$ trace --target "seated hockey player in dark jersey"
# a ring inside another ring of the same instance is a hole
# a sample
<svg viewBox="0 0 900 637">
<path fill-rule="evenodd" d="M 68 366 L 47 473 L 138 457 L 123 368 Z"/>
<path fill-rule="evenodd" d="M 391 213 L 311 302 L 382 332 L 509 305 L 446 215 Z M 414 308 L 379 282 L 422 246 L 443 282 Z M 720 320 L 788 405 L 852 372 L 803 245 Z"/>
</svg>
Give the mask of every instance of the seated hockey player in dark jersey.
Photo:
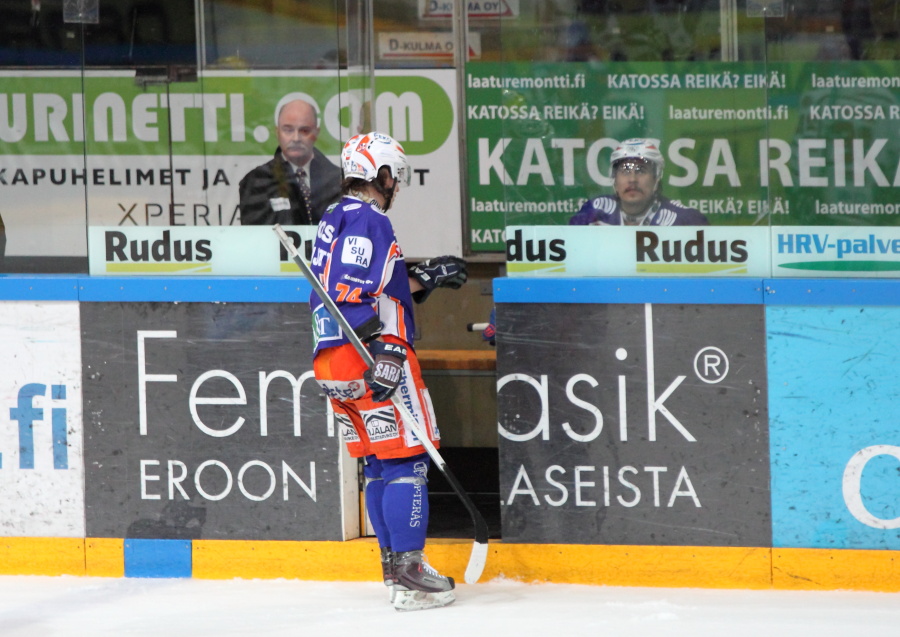
<svg viewBox="0 0 900 637">
<path fill-rule="evenodd" d="M 430 458 L 414 430 L 399 416 L 390 399 L 396 392 L 437 449 L 440 437 L 433 408 L 413 346 L 415 331 L 413 302 L 422 303 L 436 287 L 459 288 L 467 279 L 466 262 L 454 256 L 439 257 L 408 267 L 387 214 L 402 187 L 409 186 L 410 170 L 402 146 L 389 136 L 372 131 L 349 139 L 342 150 L 342 200 L 325 211 L 319 224 L 310 267 L 375 360 L 370 370 L 314 291 L 309 299 L 314 321 L 315 351 L 313 365 L 317 382 L 327 395 L 351 457 L 364 458 L 365 506 L 380 546 L 383 574 L 394 607 L 401 612 L 446 606 L 454 601 L 454 579 L 442 575 L 428 565 L 423 553 L 428 525 L 428 473 Z"/>
<path fill-rule="evenodd" d="M 622 142 L 612 153 L 610 163 L 614 194 L 600 196 L 587 201 L 569 221 L 569 225 L 624 225 L 641 226 L 708 225 L 706 217 L 696 209 L 685 207 L 679 202 L 661 196 L 662 179 L 665 162 L 659 148 L 659 140 L 635 138 Z"/>
</svg>

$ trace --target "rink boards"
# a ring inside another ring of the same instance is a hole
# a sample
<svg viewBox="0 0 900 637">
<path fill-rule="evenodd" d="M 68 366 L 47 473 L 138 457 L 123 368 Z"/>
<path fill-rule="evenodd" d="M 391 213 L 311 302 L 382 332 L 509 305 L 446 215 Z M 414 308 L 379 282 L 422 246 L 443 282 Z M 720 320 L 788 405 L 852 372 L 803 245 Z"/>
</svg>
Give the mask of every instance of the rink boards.
<svg viewBox="0 0 900 637">
<path fill-rule="evenodd" d="M 543 279 L 513 278 L 494 280 L 498 333 L 498 406 L 502 539 L 492 543 L 485 577 L 617 585 L 900 590 L 895 558 L 900 547 L 900 434 L 895 405 L 900 393 L 895 354 L 900 347 L 900 285 L 882 280 L 809 280 Z M 295 279 L 260 278 L 2 277 L 0 285 L 0 340 L 5 354 L 0 386 L 0 487 L 7 510 L 0 526 L 0 573 L 173 577 L 295 577 L 307 579 L 371 579 L 375 545 L 359 536 L 357 480 L 310 374 L 308 287 Z M 429 543 L 429 556 L 436 566 L 461 577 L 470 544 L 464 539 Z"/>
</svg>

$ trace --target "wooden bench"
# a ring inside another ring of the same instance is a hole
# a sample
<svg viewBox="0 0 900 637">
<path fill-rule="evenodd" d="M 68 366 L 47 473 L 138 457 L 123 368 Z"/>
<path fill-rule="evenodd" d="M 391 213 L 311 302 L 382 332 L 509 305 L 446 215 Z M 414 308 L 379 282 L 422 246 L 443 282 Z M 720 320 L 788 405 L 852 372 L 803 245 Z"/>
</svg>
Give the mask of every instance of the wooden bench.
<svg viewBox="0 0 900 637">
<path fill-rule="evenodd" d="M 496 372 L 496 350 L 426 350 L 416 350 L 416 352 L 422 371 L 438 371 Z"/>
</svg>

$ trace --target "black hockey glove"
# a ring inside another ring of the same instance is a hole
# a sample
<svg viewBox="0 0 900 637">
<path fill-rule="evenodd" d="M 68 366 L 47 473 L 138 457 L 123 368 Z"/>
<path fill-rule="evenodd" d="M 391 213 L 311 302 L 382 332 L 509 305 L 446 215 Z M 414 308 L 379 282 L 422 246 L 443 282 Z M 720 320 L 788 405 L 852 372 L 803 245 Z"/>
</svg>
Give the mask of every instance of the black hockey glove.
<svg viewBox="0 0 900 637">
<path fill-rule="evenodd" d="M 389 400 L 396 390 L 403 376 L 403 367 L 407 357 L 407 351 L 404 346 L 385 342 L 377 340 L 373 340 L 366 344 L 374 359 L 374 363 L 371 369 L 365 372 L 364 378 L 372 393 L 372 401 L 381 402 Z"/>
<path fill-rule="evenodd" d="M 423 303 L 436 287 L 447 287 L 453 289 L 459 289 L 467 280 L 467 264 L 463 259 L 453 256 L 447 255 L 424 261 L 418 265 L 410 266 L 408 272 L 409 276 L 419 282 L 425 288 L 416 292 L 412 295 L 416 303 Z"/>
</svg>

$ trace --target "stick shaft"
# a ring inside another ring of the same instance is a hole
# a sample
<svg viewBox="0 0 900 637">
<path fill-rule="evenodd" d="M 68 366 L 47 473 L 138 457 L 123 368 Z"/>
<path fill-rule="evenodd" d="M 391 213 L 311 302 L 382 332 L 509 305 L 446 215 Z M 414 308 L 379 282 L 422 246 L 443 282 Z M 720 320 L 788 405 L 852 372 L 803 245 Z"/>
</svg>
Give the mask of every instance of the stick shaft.
<svg viewBox="0 0 900 637">
<path fill-rule="evenodd" d="M 469 496 L 463 489 L 426 433 L 399 396 L 395 395 L 390 399 L 401 417 L 412 430 L 432 460 L 437 465 L 461 500 L 472 517 L 475 527 L 475 542 L 486 544 L 489 535 L 486 523 Z M 369 367 L 374 363 L 372 356 L 338 308 L 334 300 L 328 295 L 323 286 L 300 255 L 292 241 L 277 223 L 273 229 L 278 235 L 282 243 L 329 312 L 340 325 L 345 335 Z"/>
</svg>

